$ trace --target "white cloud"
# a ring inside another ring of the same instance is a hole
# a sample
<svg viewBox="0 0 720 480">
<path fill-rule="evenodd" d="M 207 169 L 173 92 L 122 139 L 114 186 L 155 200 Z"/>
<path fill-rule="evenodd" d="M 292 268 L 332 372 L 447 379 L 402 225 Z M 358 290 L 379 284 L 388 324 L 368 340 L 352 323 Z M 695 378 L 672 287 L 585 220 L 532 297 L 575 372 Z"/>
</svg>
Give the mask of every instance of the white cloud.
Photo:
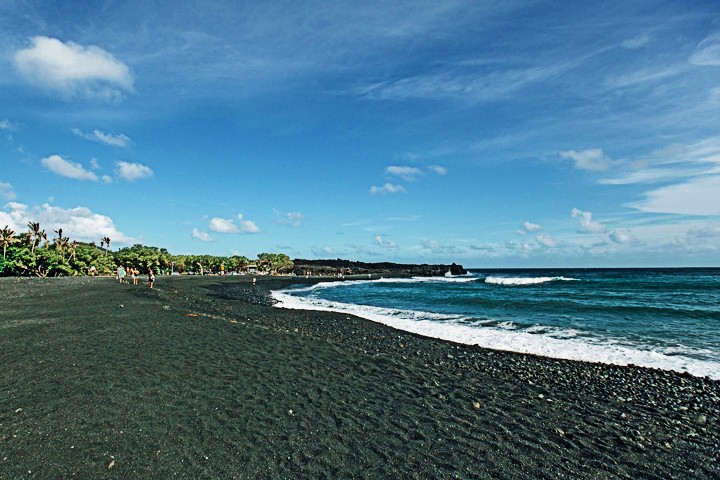
<svg viewBox="0 0 720 480">
<path fill-rule="evenodd" d="M 609 238 L 614 242 L 618 244 L 631 244 L 634 240 L 628 229 L 620 229 L 613 231 L 609 234 Z"/>
<path fill-rule="evenodd" d="M 604 233 L 606 229 L 603 225 L 598 222 L 592 221 L 592 213 L 588 212 L 582 211 L 574 207 L 571 212 L 572 217 L 578 219 L 580 226 L 582 232 L 589 233 Z"/>
<path fill-rule="evenodd" d="M 139 163 L 132 163 L 121 161 L 117 162 L 118 175 L 122 178 L 129 181 L 134 181 L 140 179 L 152 177 L 154 173 L 150 167 Z"/>
<path fill-rule="evenodd" d="M 89 208 L 80 206 L 70 209 L 65 209 L 47 204 L 31 207 L 19 203 L 11 202 L 6 205 L 4 210 L 0 210 L 0 221 L 3 225 L 8 224 L 17 231 L 26 231 L 28 222 L 38 222 L 46 232 L 62 228 L 64 234 L 73 239 L 88 242 L 98 242 L 100 238 L 108 236 L 114 244 L 133 244 L 136 240 L 119 231 L 110 217 L 92 212 Z"/>
<path fill-rule="evenodd" d="M 104 175 L 101 177 L 101 181 L 106 184 L 112 183 L 113 180 L 112 179 L 109 175 Z"/>
<path fill-rule="evenodd" d="M 398 246 L 395 242 L 388 240 L 387 240 L 381 235 L 375 235 L 373 238 L 375 242 L 379 245 L 384 248 L 392 248 L 390 249 L 398 248 Z"/>
<path fill-rule="evenodd" d="M 683 183 L 662 187 L 645 193 L 646 199 L 627 205 L 642 211 L 657 213 L 668 213 L 692 215 L 720 215 L 720 174 L 690 179 Z"/>
<path fill-rule="evenodd" d="M 533 223 L 526 220 L 523 224 L 523 229 L 527 232 L 532 232 L 540 230 L 542 227 L 538 224 Z"/>
<path fill-rule="evenodd" d="M 17 197 L 12 186 L 9 182 L 4 182 L 0 181 L 0 197 L 3 197 L 7 200 L 13 200 Z"/>
<path fill-rule="evenodd" d="M 199 231 L 196 227 L 192 231 L 192 237 L 198 240 L 207 242 L 212 241 L 212 239 L 210 235 L 206 232 Z"/>
<path fill-rule="evenodd" d="M 558 240 L 548 234 L 541 234 L 536 237 L 536 240 L 542 245 L 548 248 L 554 248 L 560 246 L 562 243 Z"/>
<path fill-rule="evenodd" d="M 8 130 L 12 128 L 12 126 L 11 122 L 7 119 L 4 119 L 0 120 L 0 130 Z"/>
<path fill-rule="evenodd" d="M 85 169 L 81 164 L 68 161 L 57 155 L 52 155 L 41 160 L 41 164 L 50 171 L 64 177 L 80 180 L 85 180 L 98 181 L 98 176 L 94 173 Z"/>
<path fill-rule="evenodd" d="M 707 238 L 720 237 L 720 223 L 711 223 L 703 227 L 693 228 L 688 231 L 688 235 L 692 237 L 699 238 Z"/>
<path fill-rule="evenodd" d="M 107 134 L 96 129 L 91 133 L 85 133 L 76 128 L 71 131 L 76 135 L 89 140 L 103 143 L 107 145 L 119 147 L 127 147 L 131 141 L 130 138 L 123 134 L 119 134 L 115 135 L 111 134 Z"/>
<path fill-rule="evenodd" d="M 447 174 L 448 172 L 447 168 L 444 167 L 439 165 L 432 165 L 427 167 L 429 171 L 438 175 L 443 176 Z"/>
<path fill-rule="evenodd" d="M 637 49 L 641 47 L 647 43 L 650 39 L 647 34 L 641 34 L 641 35 L 628 39 L 622 42 L 621 46 L 626 49 Z"/>
<path fill-rule="evenodd" d="M 423 173 L 419 168 L 407 166 L 388 166 L 385 170 L 387 175 L 398 177 L 406 181 L 415 181 L 418 177 L 422 175 Z"/>
<path fill-rule="evenodd" d="M 209 227 L 212 231 L 225 234 L 244 233 L 259 233 L 261 230 L 252 220 L 244 220 L 242 214 L 238 214 L 236 219 L 227 219 L 216 217 L 210 219 Z M 235 224 L 236 221 L 240 221 L 240 225 Z"/>
<path fill-rule="evenodd" d="M 64 43 L 58 39 L 40 36 L 32 38 L 32 47 L 17 51 L 14 56 L 15 68 L 30 83 L 58 93 L 65 98 L 82 97 L 106 100 L 117 100 L 123 98 L 123 92 L 133 92 L 133 79 L 128 67 L 109 53 L 96 46 L 84 46 L 71 42 Z"/>
<path fill-rule="evenodd" d="M 219 233 L 238 233 L 240 230 L 233 220 L 215 217 L 210 220 L 209 227 L 212 231 Z"/>
<path fill-rule="evenodd" d="M 571 150 L 558 152 L 562 158 L 574 160 L 576 169 L 584 170 L 599 171 L 606 170 L 615 163 L 600 149 L 586 149 L 588 150 L 578 151 Z"/>
<path fill-rule="evenodd" d="M 372 186 L 370 190 L 371 194 L 383 195 L 399 193 L 403 193 L 406 192 L 405 188 L 401 185 L 395 185 L 391 183 L 385 183 L 382 187 Z"/>
<path fill-rule="evenodd" d="M 703 66 L 720 66 L 720 31 L 707 37 L 699 43 L 689 60 L 691 64 Z"/>
</svg>

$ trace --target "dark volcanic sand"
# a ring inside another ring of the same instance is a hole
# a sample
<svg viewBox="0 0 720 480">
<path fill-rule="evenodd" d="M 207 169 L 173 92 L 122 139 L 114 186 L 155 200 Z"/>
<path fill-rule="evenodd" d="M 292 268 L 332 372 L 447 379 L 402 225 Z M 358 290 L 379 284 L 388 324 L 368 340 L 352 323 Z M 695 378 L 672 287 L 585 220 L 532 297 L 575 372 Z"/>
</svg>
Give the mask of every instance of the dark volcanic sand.
<svg viewBox="0 0 720 480">
<path fill-rule="evenodd" d="M 491 351 L 419 337 L 346 315 L 278 309 L 267 306 L 266 289 L 287 285 L 296 280 L 260 278 L 255 288 L 243 277 L 158 277 L 155 288 L 118 284 L 109 278 L 0 279 L 0 479 L 44 478 L 189 478 L 331 478 L 578 478 L 720 478 L 720 382 L 647 369 L 598 365 Z"/>
</svg>

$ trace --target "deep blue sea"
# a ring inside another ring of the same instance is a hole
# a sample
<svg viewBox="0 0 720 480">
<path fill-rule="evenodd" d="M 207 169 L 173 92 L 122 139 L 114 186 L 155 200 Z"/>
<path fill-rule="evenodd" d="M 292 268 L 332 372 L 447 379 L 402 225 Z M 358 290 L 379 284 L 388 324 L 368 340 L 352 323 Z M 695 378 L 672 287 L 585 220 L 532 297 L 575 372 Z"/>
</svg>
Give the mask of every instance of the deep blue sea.
<svg viewBox="0 0 720 480">
<path fill-rule="evenodd" d="M 352 314 L 418 334 L 490 348 L 543 355 L 550 357 L 626 365 L 631 364 L 679 371 L 720 380 L 720 269 L 609 269 L 513 270 L 475 269 L 465 276 L 425 278 L 341 281 L 296 287 L 272 293 L 281 307 L 336 311 Z"/>
</svg>

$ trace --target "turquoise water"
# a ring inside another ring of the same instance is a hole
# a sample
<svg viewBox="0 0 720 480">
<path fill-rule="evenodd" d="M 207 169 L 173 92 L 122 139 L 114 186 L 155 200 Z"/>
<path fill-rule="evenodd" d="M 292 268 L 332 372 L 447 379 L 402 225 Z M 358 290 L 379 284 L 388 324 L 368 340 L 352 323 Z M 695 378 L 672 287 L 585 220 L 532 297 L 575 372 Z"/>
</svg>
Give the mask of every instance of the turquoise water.
<svg viewBox="0 0 720 480">
<path fill-rule="evenodd" d="M 273 292 L 283 307 L 331 310 L 351 313 L 398 328 L 429 336 L 492 348 L 544 355 L 552 357 L 620 364 L 632 364 L 688 372 L 695 375 L 720 379 L 720 269 L 617 269 L 499 270 L 477 269 L 462 277 L 424 278 L 334 282 Z"/>
</svg>

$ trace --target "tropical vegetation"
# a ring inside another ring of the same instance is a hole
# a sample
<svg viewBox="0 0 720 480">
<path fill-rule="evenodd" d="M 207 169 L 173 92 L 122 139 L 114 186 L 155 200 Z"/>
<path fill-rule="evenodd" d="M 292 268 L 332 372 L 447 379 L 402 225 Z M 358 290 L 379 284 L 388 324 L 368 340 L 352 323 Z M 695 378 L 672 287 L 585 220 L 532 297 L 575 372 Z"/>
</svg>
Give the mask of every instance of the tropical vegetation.
<svg viewBox="0 0 720 480">
<path fill-rule="evenodd" d="M 54 230 L 55 238 L 50 238 L 37 222 L 29 222 L 27 232 L 18 234 L 7 226 L 0 230 L 0 246 L 2 250 L 0 261 L 0 276 L 40 276 L 114 275 L 118 266 L 133 267 L 146 274 L 150 268 L 155 272 L 171 274 L 246 273 L 255 271 L 273 274 L 289 272 L 294 265 L 291 259 L 285 254 L 271 253 L 260 253 L 254 261 L 243 255 L 223 256 L 201 255 L 172 255 L 164 248 L 160 248 L 138 244 L 120 249 L 114 252 L 110 250 L 111 239 L 106 236 L 100 238 L 100 245 L 72 240 L 63 234 L 63 229 Z"/>
</svg>

